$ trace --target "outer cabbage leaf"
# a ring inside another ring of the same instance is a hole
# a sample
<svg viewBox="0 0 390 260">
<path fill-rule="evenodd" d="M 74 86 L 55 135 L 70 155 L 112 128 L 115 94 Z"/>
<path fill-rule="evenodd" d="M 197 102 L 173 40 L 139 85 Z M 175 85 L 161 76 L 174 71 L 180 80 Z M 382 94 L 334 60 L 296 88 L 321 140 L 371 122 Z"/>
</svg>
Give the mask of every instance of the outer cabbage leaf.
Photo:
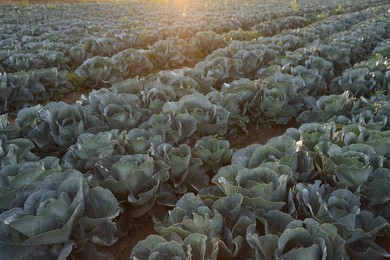
<svg viewBox="0 0 390 260">
<path fill-rule="evenodd" d="M 0 98 L 0 113 L 1 113 L 5 112 L 8 108 L 8 100 L 10 97 L 15 88 L 16 87 L 8 84 L 8 80 L 7 73 L 5 72 L 0 73 L 0 88 L 2 95 Z"/>
<path fill-rule="evenodd" d="M 111 88 L 108 88 L 113 92 L 118 94 L 125 93 L 139 95 L 142 89 L 143 84 L 143 80 L 139 80 L 138 78 L 129 78 L 112 84 Z"/>
<path fill-rule="evenodd" d="M 345 146 L 348 145 L 355 143 L 362 143 L 366 141 L 370 136 L 370 135 L 367 128 L 359 124 L 355 124 L 351 123 L 346 125 L 340 130 L 334 134 L 343 142 Z"/>
<path fill-rule="evenodd" d="M 79 222 L 82 234 L 79 238 L 78 243 L 82 243 L 83 240 L 89 240 L 95 244 L 106 246 L 111 246 L 118 240 L 114 236 L 117 229 L 116 224 L 112 220 L 117 217 L 122 210 L 119 206 L 117 200 L 111 192 L 110 190 L 99 187 L 95 187 L 90 189 L 85 198 L 85 211 Z"/>
<path fill-rule="evenodd" d="M 197 48 L 201 50 L 204 54 L 208 54 L 213 52 L 214 50 L 225 47 L 225 43 L 221 35 L 218 34 L 213 31 L 201 31 L 196 33 L 196 35 L 192 37 L 192 41 Z"/>
<path fill-rule="evenodd" d="M 383 130 L 381 131 L 389 130 L 390 125 L 389 116 L 390 112 L 389 105 L 389 95 L 377 94 L 379 95 L 372 95 L 369 99 L 362 97 L 357 99 L 352 109 L 352 116 L 351 121 L 366 126 L 371 129 Z"/>
<path fill-rule="evenodd" d="M 282 153 L 277 149 L 269 145 L 251 144 L 244 148 L 237 151 L 233 153 L 232 160 L 232 164 L 238 164 L 248 168 L 255 168 L 265 162 L 273 162 L 277 161 L 282 157 Z"/>
<path fill-rule="evenodd" d="M 184 75 L 183 69 L 175 69 L 177 70 L 167 71 L 163 71 L 159 72 L 156 76 L 156 82 L 160 82 L 167 86 L 168 86 L 169 89 L 175 93 L 176 99 L 179 99 L 184 96 L 192 94 L 197 93 L 199 88 L 199 83 L 194 79 L 188 76 Z M 155 77 L 150 76 L 153 78 Z"/>
<path fill-rule="evenodd" d="M 205 85 L 209 86 L 212 90 L 218 83 L 222 83 L 231 80 L 235 79 L 244 78 L 244 74 L 240 70 L 240 64 L 236 61 L 231 58 L 225 57 L 215 57 L 209 56 L 206 60 L 201 62 L 197 64 L 195 68 L 202 70 L 202 80 L 201 85 Z"/>
<path fill-rule="evenodd" d="M 263 61 L 264 54 L 264 50 L 258 49 L 251 50 L 247 50 L 241 49 L 236 52 L 232 57 L 232 61 L 238 64 L 239 64 L 239 70 L 245 78 L 253 78 L 254 75 L 258 69 L 262 65 Z"/>
<path fill-rule="evenodd" d="M 87 40 L 88 46 L 89 51 L 96 55 L 97 54 L 101 53 L 103 55 L 111 55 L 111 54 L 115 49 L 119 47 L 118 45 L 119 45 L 118 39 L 107 37 L 92 37 Z"/>
<path fill-rule="evenodd" d="M 374 216 L 373 212 L 366 211 L 362 211 L 357 220 L 356 228 L 352 231 L 343 229 L 339 227 L 339 232 L 342 236 L 347 242 L 347 251 L 351 258 L 362 259 L 381 259 L 388 258 L 390 255 L 386 250 L 377 244 L 376 245 L 375 239 L 379 231 L 386 227 L 390 224 L 383 218 L 379 216 Z M 356 233 L 363 233 L 359 238 L 355 236 Z"/>
<path fill-rule="evenodd" d="M 312 179 L 316 177 L 318 173 L 319 172 L 315 171 L 315 166 L 313 156 L 309 151 L 306 151 L 302 149 L 297 149 L 297 150 L 294 154 L 283 157 L 279 162 L 280 164 L 289 166 L 292 170 L 294 173 L 294 179 L 297 181 L 306 181 Z"/>
<path fill-rule="evenodd" d="M 249 115 L 256 117 L 260 116 L 261 112 L 258 106 L 259 101 L 260 97 L 258 88 L 254 81 L 251 81 L 247 79 L 239 79 L 241 80 L 233 81 L 231 84 L 225 83 L 222 88 L 223 92 L 217 91 L 213 91 L 207 94 L 207 96 L 211 102 L 219 105 L 225 108 L 229 111 L 229 125 L 233 125 L 238 127 L 247 133 L 246 125 L 249 121 Z"/>
<path fill-rule="evenodd" d="M 378 216 L 382 216 L 390 223 L 390 212 L 389 208 L 390 198 L 389 190 L 390 180 L 390 170 L 387 168 L 377 168 L 369 178 L 367 182 L 362 186 L 361 192 L 363 200 L 362 204 L 362 208 L 366 208 L 364 209 L 375 212 Z"/>
<path fill-rule="evenodd" d="M 22 135 L 25 136 L 34 128 L 37 126 L 38 122 L 38 111 L 42 110 L 42 105 L 37 105 L 35 106 L 21 109 L 17 114 L 16 123 L 19 127 Z"/>
<path fill-rule="evenodd" d="M 186 56 L 182 52 L 181 48 L 180 43 L 183 44 L 180 39 L 174 38 L 169 38 L 165 40 L 160 40 L 156 42 L 151 46 L 149 47 L 150 51 L 148 54 L 149 58 L 155 66 L 155 67 L 159 68 L 166 69 L 170 67 L 176 67 L 182 64 L 186 60 Z"/>
<path fill-rule="evenodd" d="M 353 69 L 345 70 L 342 76 L 339 77 L 338 82 L 337 90 L 332 92 L 340 93 L 338 92 L 342 91 L 349 91 L 356 97 L 369 95 L 374 89 L 375 85 L 375 75 L 367 68 L 355 68 Z"/>
<path fill-rule="evenodd" d="M 289 101 L 286 92 L 282 89 L 275 87 L 270 89 L 264 88 L 262 92 L 262 96 L 260 104 L 261 110 L 263 115 L 265 119 L 272 120 L 279 124 L 286 124 L 296 112 L 288 104 Z"/>
<path fill-rule="evenodd" d="M 185 259 L 187 255 L 180 244 L 174 241 L 169 242 L 165 239 L 159 236 L 153 235 L 149 235 L 146 239 L 137 243 L 134 247 L 130 257 L 135 260 L 148 259 Z"/>
<path fill-rule="evenodd" d="M 365 141 L 364 144 L 366 144 L 372 147 L 379 156 L 383 156 L 383 166 L 386 168 L 390 168 L 390 152 L 389 154 L 390 148 L 390 131 L 386 131 L 370 130 L 369 135 Z"/>
<path fill-rule="evenodd" d="M 136 128 L 134 129 L 133 129 L 128 132 L 126 137 L 128 145 L 128 153 L 133 155 L 136 154 L 147 154 L 150 150 L 151 146 L 153 145 L 157 146 L 163 142 L 163 137 L 160 135 L 153 135 L 148 131 L 140 128 Z"/>
<path fill-rule="evenodd" d="M 279 236 L 283 233 L 286 228 L 288 224 L 295 220 L 290 214 L 277 210 L 270 210 L 266 212 L 262 212 L 262 214 L 261 215 L 257 215 L 257 219 L 264 225 L 264 230 L 266 235 L 274 235 Z"/>
<path fill-rule="evenodd" d="M 255 250 L 255 255 L 256 259 L 260 260 L 264 260 L 271 259 L 275 258 L 275 250 L 277 250 L 278 246 L 278 241 L 279 237 L 275 235 L 270 234 L 261 236 L 256 232 L 256 225 L 251 225 L 248 229 L 246 236 L 247 241 L 250 247 Z"/>
<path fill-rule="evenodd" d="M 342 44 L 333 43 L 331 44 L 324 44 L 316 46 L 318 49 L 319 56 L 333 63 L 337 69 L 344 70 L 347 68 L 351 67 L 350 61 L 351 57 L 351 48 L 349 44 L 346 46 Z"/>
<path fill-rule="evenodd" d="M 10 125 L 9 121 L 8 120 L 8 114 L 4 114 L 0 115 L 0 136 L 5 136 L 5 138 L 9 140 L 18 138 L 20 135 L 20 129 L 18 125 Z"/>
<path fill-rule="evenodd" d="M 309 69 L 303 66 L 299 65 L 291 69 L 291 73 L 296 76 L 300 76 L 305 82 L 305 88 L 302 92 L 306 94 L 304 98 L 305 103 L 306 107 L 310 107 L 309 108 L 315 104 L 315 99 L 313 103 L 313 98 L 319 97 L 318 96 L 326 93 L 326 84 L 323 80 L 323 77 L 319 74 L 319 70 L 317 69 Z"/>
</svg>

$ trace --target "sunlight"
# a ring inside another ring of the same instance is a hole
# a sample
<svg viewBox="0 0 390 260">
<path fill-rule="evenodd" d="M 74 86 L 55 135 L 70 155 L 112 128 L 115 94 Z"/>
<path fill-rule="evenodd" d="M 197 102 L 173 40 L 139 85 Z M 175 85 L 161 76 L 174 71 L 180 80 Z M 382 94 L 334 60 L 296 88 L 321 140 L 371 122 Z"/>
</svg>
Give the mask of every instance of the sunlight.
<svg viewBox="0 0 390 260">
<path fill-rule="evenodd" d="M 187 7 L 185 6 L 191 1 L 189 0 L 174 0 L 175 6 L 184 11 L 185 11 Z"/>
</svg>

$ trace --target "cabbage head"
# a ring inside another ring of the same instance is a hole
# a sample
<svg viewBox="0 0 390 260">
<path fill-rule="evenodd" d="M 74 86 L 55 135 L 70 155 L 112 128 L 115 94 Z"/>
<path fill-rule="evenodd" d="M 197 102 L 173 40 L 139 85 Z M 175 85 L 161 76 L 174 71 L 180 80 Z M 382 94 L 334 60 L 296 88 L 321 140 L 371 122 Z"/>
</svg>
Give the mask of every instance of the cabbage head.
<svg viewBox="0 0 390 260">
<path fill-rule="evenodd" d="M 145 121 L 149 113 L 148 110 L 141 108 L 141 101 L 136 95 L 123 93 L 120 94 L 114 93 L 106 89 L 100 89 L 89 94 L 88 100 L 83 103 L 86 111 L 89 115 L 94 115 L 106 123 L 109 129 L 129 130 L 136 127 L 140 122 Z"/>
<path fill-rule="evenodd" d="M 229 115 L 229 112 L 223 107 L 212 103 L 204 96 L 198 93 L 182 97 L 178 102 L 168 102 L 164 104 L 163 109 L 163 113 L 188 114 L 196 119 L 197 123 L 197 133 L 202 136 L 209 135 L 218 134 L 222 135 L 226 133 Z"/>
<path fill-rule="evenodd" d="M 224 166 L 230 163 L 233 151 L 234 150 L 230 149 L 230 144 L 228 140 L 219 140 L 212 136 L 206 136 L 208 137 L 203 137 L 196 142 L 193 152 L 194 155 L 202 160 L 204 164 L 214 172 L 218 171 L 220 167 Z"/>
<path fill-rule="evenodd" d="M 128 201 L 130 204 L 129 215 L 133 217 L 139 217 L 145 214 L 153 207 L 155 203 L 166 205 L 166 197 L 159 194 L 161 186 L 169 179 L 169 166 L 160 160 L 155 160 L 147 154 L 137 154 L 136 155 L 116 156 L 112 156 L 110 161 L 103 159 L 96 163 L 96 168 L 94 176 L 100 186 L 110 189 L 120 201 Z M 176 201 L 167 205 L 170 206 L 176 202 Z"/>
<path fill-rule="evenodd" d="M 35 113 L 35 120 L 31 117 L 26 118 L 26 115 L 27 111 L 18 115 L 21 116 L 25 116 L 20 120 L 16 119 L 17 123 L 21 123 L 20 128 L 29 132 L 24 136 L 33 141 L 42 153 L 49 153 L 52 155 L 60 155 L 66 151 L 69 146 L 75 143 L 79 135 L 87 131 L 88 128 L 95 126 L 99 126 L 100 121 L 93 116 L 87 116 L 84 108 L 79 104 L 70 105 L 63 102 L 52 102 L 37 110 L 33 108 L 29 108 Z M 29 127 L 25 125 L 32 121 L 34 122 L 35 126 L 29 131 Z"/>
<path fill-rule="evenodd" d="M 249 228 L 247 234 L 247 240 L 251 247 L 255 249 L 256 253 L 256 259 L 261 259 L 263 260 L 270 259 L 346 259 L 345 241 L 337 234 L 337 228 L 331 224 L 320 224 L 312 219 L 308 218 L 303 221 L 301 220 L 295 220 L 287 224 L 288 225 L 282 224 L 284 220 L 281 214 L 272 214 L 277 218 L 273 221 L 280 223 L 283 227 L 282 234 L 278 235 L 270 233 L 262 236 L 259 236 L 255 231 L 254 225 Z"/>
<path fill-rule="evenodd" d="M 26 186 L 15 198 L 11 204 L 12 208 L 0 214 L 0 252 L 2 256 L 9 259 L 43 258 L 48 259 L 54 258 L 65 259 L 70 253 L 75 245 L 80 251 L 88 241 L 101 245 L 112 245 L 116 240 L 113 236 L 116 230 L 116 225 L 112 221 L 120 212 L 117 201 L 109 191 L 98 187 L 90 189 L 81 173 L 74 170 L 64 171 L 58 171 L 51 174 L 42 181 Z M 76 239 L 81 235 L 85 239 Z"/>
<path fill-rule="evenodd" d="M 190 247 L 194 253 L 202 257 L 198 259 L 217 259 L 217 257 L 223 257 L 227 259 L 244 256 L 249 252 L 243 251 L 245 233 L 248 226 L 256 222 L 254 214 L 242 207 L 243 199 L 242 195 L 238 194 L 234 194 L 217 199 L 210 208 L 198 197 L 191 193 L 186 193 L 177 203 L 175 208 L 169 212 L 169 216 L 162 222 L 156 221 L 155 229 L 163 236 L 170 239 L 178 241 L 180 245 Z"/>
</svg>

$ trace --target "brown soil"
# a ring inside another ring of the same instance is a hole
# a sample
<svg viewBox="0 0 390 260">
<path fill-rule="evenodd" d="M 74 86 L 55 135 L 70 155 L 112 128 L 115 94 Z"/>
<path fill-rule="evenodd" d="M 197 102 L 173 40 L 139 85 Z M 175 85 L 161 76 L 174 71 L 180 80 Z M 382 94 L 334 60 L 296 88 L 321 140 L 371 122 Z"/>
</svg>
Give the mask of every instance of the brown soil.
<svg viewBox="0 0 390 260">
<path fill-rule="evenodd" d="M 233 149 L 240 149 L 245 147 L 251 144 L 265 144 L 269 139 L 273 137 L 282 135 L 287 129 L 292 127 L 297 128 L 301 125 L 294 120 L 291 120 L 287 125 L 282 125 L 260 126 L 254 123 L 250 123 L 247 125 L 248 135 L 242 134 L 238 134 L 234 136 L 228 137 L 228 139 Z"/>
<path fill-rule="evenodd" d="M 390 252 L 390 237 L 382 236 L 378 236 L 375 242 L 380 246 L 384 248 L 387 252 Z M 390 259 L 390 258 L 386 258 L 389 259 Z"/>
<path fill-rule="evenodd" d="M 80 100 L 81 95 L 85 95 L 88 96 L 88 92 L 87 94 L 85 90 L 78 90 L 80 91 L 75 91 L 64 95 L 60 97 L 60 101 L 62 101 L 68 104 L 73 104 L 77 101 Z"/>
<path fill-rule="evenodd" d="M 145 226 L 134 231 L 130 231 L 128 235 L 119 239 L 115 244 L 109 247 L 98 247 L 98 250 L 103 253 L 110 257 L 110 259 L 121 260 L 128 260 L 131 254 L 133 247 L 140 241 L 144 240 L 149 235 L 153 234 L 157 234 L 153 227 L 153 222 L 148 222 Z"/>
</svg>

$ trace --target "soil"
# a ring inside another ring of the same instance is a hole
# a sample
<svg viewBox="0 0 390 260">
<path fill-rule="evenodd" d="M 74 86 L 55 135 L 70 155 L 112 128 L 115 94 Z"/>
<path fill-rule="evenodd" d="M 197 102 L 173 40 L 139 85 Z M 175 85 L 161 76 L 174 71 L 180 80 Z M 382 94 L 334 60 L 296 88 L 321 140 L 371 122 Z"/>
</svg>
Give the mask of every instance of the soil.
<svg viewBox="0 0 390 260">
<path fill-rule="evenodd" d="M 148 221 L 145 226 L 136 230 L 132 231 L 126 236 L 122 237 L 113 245 L 109 247 L 98 247 L 98 250 L 103 253 L 110 257 L 110 259 L 121 260 L 129 259 L 133 248 L 138 242 L 143 240 L 149 235 L 153 234 L 157 234 L 153 227 L 153 223 Z"/>
<path fill-rule="evenodd" d="M 64 102 L 68 104 L 73 104 L 77 101 L 80 100 L 81 96 L 84 95 L 88 96 L 88 93 L 86 93 L 86 90 L 78 90 L 64 95 L 59 98 L 59 100 Z"/>
<path fill-rule="evenodd" d="M 301 125 L 294 120 L 291 120 L 288 124 L 284 125 L 280 125 L 260 126 L 254 123 L 249 123 L 247 126 L 248 134 L 243 133 L 228 137 L 229 143 L 230 141 L 231 148 L 236 149 L 246 148 L 245 147 L 251 144 L 264 144 L 273 137 L 283 135 L 286 130 L 292 127 L 297 128 Z"/>
</svg>

